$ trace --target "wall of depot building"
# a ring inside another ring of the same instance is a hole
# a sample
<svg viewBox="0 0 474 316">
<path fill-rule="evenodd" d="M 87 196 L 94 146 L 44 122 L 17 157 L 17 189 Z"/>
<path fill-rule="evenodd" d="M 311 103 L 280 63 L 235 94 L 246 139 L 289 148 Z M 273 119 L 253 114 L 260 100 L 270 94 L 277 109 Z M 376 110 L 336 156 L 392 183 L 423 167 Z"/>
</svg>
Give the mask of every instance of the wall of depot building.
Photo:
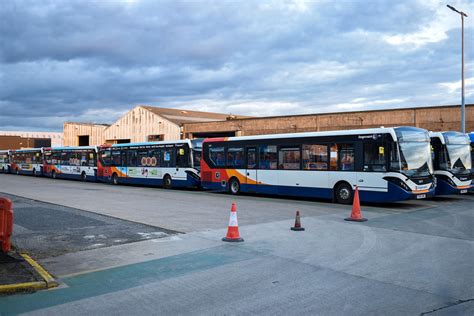
<svg viewBox="0 0 474 316">
<path fill-rule="evenodd" d="M 460 106 L 439 106 L 434 107 L 385 110 L 352 112 L 287 116 L 240 119 L 219 122 L 189 123 L 183 125 L 183 137 L 190 138 L 205 137 L 212 134 L 216 135 L 221 134 L 227 136 L 231 135 L 242 136 L 301 132 L 357 129 L 368 128 L 402 126 L 413 126 L 422 128 L 432 131 L 460 130 L 461 113 Z M 474 104 L 468 104 L 466 108 L 466 131 L 474 131 Z"/>
</svg>

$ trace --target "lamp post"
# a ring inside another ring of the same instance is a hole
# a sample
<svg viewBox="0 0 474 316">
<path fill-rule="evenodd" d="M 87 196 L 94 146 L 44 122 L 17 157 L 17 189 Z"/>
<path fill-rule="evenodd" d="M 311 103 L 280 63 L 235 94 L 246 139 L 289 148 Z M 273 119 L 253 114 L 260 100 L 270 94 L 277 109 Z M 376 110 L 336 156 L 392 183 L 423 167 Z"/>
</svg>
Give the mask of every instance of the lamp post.
<svg viewBox="0 0 474 316">
<path fill-rule="evenodd" d="M 460 14 L 461 18 L 462 26 L 462 87 L 461 108 L 461 132 L 465 134 L 465 93 L 464 72 L 464 17 L 468 17 L 469 16 L 465 13 L 456 9 L 452 6 L 448 5 L 446 6 L 456 13 Z"/>
</svg>

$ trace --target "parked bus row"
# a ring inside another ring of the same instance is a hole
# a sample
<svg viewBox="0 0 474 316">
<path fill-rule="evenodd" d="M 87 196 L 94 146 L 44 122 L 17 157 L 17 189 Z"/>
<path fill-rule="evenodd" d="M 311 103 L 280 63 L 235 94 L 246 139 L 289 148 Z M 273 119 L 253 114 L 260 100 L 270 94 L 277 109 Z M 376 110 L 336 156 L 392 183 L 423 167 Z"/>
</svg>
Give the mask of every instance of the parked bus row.
<svg viewBox="0 0 474 316">
<path fill-rule="evenodd" d="M 412 127 L 397 127 L 339 131 L 301 133 L 157 142 L 118 144 L 95 147 L 64 147 L 0 151 L 0 171 L 18 174 L 39 175 L 54 178 L 77 179 L 85 181 L 99 181 L 114 184 L 137 184 L 161 186 L 166 188 L 179 187 L 200 187 L 204 189 L 238 194 L 242 192 L 331 199 L 346 204 L 353 202 L 354 186 L 358 185 L 361 201 L 388 202 L 412 199 L 422 199 L 435 195 L 462 194 L 472 190 L 474 137 L 456 132 L 429 132 L 423 129 Z"/>
</svg>

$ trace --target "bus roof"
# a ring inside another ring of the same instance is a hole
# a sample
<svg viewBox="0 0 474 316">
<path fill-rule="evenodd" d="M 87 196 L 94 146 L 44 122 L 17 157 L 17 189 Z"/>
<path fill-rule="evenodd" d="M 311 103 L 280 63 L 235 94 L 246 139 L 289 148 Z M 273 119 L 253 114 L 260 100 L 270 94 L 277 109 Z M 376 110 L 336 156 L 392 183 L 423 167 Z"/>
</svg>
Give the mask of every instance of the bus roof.
<svg viewBox="0 0 474 316">
<path fill-rule="evenodd" d="M 36 152 L 38 151 L 41 152 L 42 152 L 43 148 L 27 148 L 29 149 L 25 149 L 11 150 L 12 153 L 18 152 L 16 153 Z"/>
<path fill-rule="evenodd" d="M 109 147 L 116 148 L 125 147 L 142 146 L 161 145 L 175 144 L 179 144 L 188 143 L 191 147 L 191 143 L 189 139 L 186 139 L 182 140 L 166 141 L 146 142 L 129 143 L 117 144 L 113 144 L 110 146 L 100 146 L 103 147 Z"/>
<path fill-rule="evenodd" d="M 252 140 L 268 139 L 289 138 L 302 138 L 307 137 L 330 136 L 357 135 L 374 134 L 390 134 L 395 141 L 397 141 L 397 136 L 395 132 L 396 127 L 385 128 L 384 127 L 380 128 L 359 129 L 349 130 L 326 131 L 318 132 L 309 132 L 295 133 L 275 134 L 248 136 L 233 137 L 225 138 L 225 140 L 229 141 Z"/>
</svg>

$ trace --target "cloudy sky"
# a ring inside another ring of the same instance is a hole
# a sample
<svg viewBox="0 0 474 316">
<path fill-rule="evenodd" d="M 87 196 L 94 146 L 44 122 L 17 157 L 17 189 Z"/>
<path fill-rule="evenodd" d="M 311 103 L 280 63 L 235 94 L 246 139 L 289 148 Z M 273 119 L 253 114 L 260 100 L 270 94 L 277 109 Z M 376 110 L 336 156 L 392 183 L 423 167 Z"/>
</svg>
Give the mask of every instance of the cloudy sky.
<svg viewBox="0 0 474 316">
<path fill-rule="evenodd" d="M 258 1 L 229 0 L 219 1 L 149 1 L 141 0 L 71 1 L 26 1 L 2 0 L 0 7 L 0 130 L 31 130 L 60 131 L 64 121 L 111 122 L 137 104 L 141 104 L 248 115 L 275 115 L 409 107 L 460 103 L 460 17 L 445 6 L 449 3 L 468 13 L 469 17 L 465 20 L 466 58 L 466 101 L 474 104 L 474 0 L 456 0 L 445 2 L 434 0 L 376 0 Z"/>
</svg>

